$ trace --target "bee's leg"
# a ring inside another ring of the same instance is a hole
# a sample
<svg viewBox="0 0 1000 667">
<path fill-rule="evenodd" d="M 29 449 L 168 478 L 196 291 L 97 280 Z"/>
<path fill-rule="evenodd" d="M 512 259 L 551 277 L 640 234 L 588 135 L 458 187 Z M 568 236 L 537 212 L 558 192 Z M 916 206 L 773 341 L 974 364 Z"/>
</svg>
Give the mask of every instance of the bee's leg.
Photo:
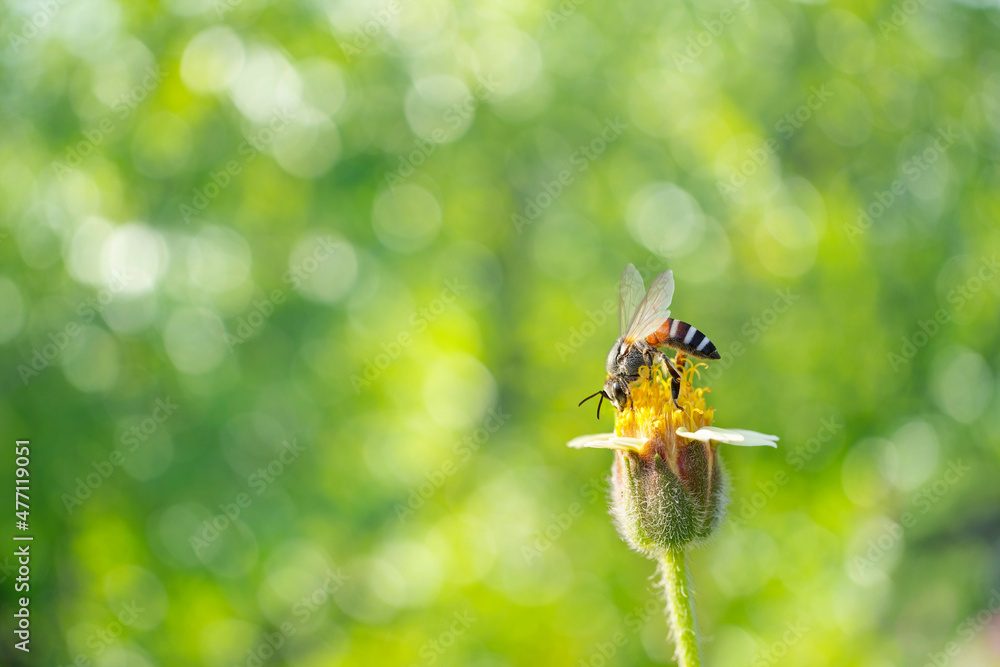
<svg viewBox="0 0 1000 667">
<path fill-rule="evenodd" d="M 683 352 L 678 351 L 675 356 L 672 363 L 672 381 L 671 386 L 672 396 L 675 406 L 680 407 L 677 401 L 680 392 L 681 382 L 687 359 Z"/>
<path fill-rule="evenodd" d="M 680 394 L 681 384 L 681 375 L 671 362 L 670 366 L 672 378 L 671 379 L 671 396 L 674 404 L 677 409 L 681 409 L 678 400 Z"/>
<path fill-rule="evenodd" d="M 682 375 L 672 360 L 663 353 L 657 350 L 665 364 L 671 376 L 671 391 L 672 399 L 676 408 L 680 409 L 678 401 L 680 392 Z"/>
</svg>

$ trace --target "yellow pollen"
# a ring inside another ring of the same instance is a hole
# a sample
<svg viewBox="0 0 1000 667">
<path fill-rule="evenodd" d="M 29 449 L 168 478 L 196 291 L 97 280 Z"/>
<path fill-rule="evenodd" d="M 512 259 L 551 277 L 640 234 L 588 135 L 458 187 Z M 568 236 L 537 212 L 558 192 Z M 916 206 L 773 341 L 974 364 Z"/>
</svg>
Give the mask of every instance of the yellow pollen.
<svg viewBox="0 0 1000 667">
<path fill-rule="evenodd" d="M 682 426 L 693 432 L 712 424 L 715 409 L 706 407 L 704 396 L 708 388 L 694 388 L 692 382 L 694 375 L 699 374 L 697 369 L 707 364 L 698 363 L 685 365 L 682 375 L 680 393 L 677 402 L 681 409 L 676 409 L 671 396 L 671 379 L 667 369 L 658 364 L 651 370 L 647 367 L 640 368 L 640 378 L 630 385 L 631 407 L 616 413 L 615 435 L 647 439 L 650 445 L 656 449 L 664 446 L 668 450 L 673 450 L 679 445 L 686 445 L 689 441 L 676 436 L 676 430 Z"/>
</svg>

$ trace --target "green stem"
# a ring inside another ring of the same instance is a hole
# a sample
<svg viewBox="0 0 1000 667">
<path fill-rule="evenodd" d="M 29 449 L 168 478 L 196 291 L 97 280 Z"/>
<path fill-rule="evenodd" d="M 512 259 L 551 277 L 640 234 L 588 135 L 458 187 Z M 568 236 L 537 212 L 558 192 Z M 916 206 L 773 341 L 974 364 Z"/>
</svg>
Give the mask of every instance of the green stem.
<svg viewBox="0 0 1000 667">
<path fill-rule="evenodd" d="M 700 661 L 695 619 L 693 611 L 692 597 L 685 562 L 685 555 L 682 549 L 668 549 L 662 556 L 660 561 L 665 591 L 667 596 L 669 620 L 673 638 L 676 644 L 676 655 L 679 667 L 699 667 Z"/>
</svg>

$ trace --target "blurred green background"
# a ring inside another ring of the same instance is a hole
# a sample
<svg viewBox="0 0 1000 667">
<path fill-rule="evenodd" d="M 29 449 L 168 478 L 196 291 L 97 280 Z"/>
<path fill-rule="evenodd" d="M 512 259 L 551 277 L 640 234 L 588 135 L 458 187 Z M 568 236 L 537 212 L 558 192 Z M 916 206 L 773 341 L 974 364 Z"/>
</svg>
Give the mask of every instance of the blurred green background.
<svg viewBox="0 0 1000 667">
<path fill-rule="evenodd" d="M 670 267 L 678 281 L 672 313 L 707 332 L 725 356 L 704 375 L 720 425 L 779 434 L 779 450 L 725 448 L 732 483 L 730 521 L 690 558 L 708 665 L 994 665 L 1000 663 L 1000 392 L 996 392 L 1000 251 L 1000 13 L 992 2 L 565 2 L 451 3 L 441 0 L 218 0 L 5 2 L 0 80 L 0 238 L 1 480 L 13 487 L 14 439 L 32 441 L 32 665 L 295 665 L 636 665 L 673 663 L 650 562 L 627 550 L 611 526 L 603 497 L 611 453 L 565 449 L 570 437 L 612 428 L 576 401 L 599 388 L 616 326 L 617 276 L 632 261 L 647 279 Z M 12 663 L 12 568 L 3 560 L 2 663 Z M 13 516 L 2 518 L 3 559 L 12 552 Z"/>
</svg>

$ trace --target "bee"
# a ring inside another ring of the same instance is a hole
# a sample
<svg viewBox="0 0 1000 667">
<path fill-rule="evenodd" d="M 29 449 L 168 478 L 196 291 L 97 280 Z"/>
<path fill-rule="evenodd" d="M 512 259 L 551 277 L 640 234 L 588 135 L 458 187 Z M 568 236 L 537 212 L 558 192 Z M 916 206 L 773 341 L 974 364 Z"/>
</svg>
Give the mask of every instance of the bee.
<svg viewBox="0 0 1000 667">
<path fill-rule="evenodd" d="M 670 317 L 670 306 L 674 290 L 673 271 L 666 271 L 655 277 L 647 293 L 641 276 L 632 264 L 627 264 L 621 276 L 619 296 L 619 337 L 610 350 L 606 363 L 607 378 L 603 389 L 583 399 L 579 405 L 600 395 L 597 414 L 599 420 L 601 406 L 605 398 L 621 412 L 630 404 L 629 385 L 639 378 L 639 369 L 644 366 L 651 369 L 658 360 L 664 363 L 671 377 L 671 394 L 676 407 L 680 391 L 681 370 L 684 364 L 684 354 L 701 359 L 721 359 L 718 350 L 708 337 L 691 324 Z M 659 347 L 668 347 L 678 350 L 675 360 L 671 360 Z"/>
</svg>

